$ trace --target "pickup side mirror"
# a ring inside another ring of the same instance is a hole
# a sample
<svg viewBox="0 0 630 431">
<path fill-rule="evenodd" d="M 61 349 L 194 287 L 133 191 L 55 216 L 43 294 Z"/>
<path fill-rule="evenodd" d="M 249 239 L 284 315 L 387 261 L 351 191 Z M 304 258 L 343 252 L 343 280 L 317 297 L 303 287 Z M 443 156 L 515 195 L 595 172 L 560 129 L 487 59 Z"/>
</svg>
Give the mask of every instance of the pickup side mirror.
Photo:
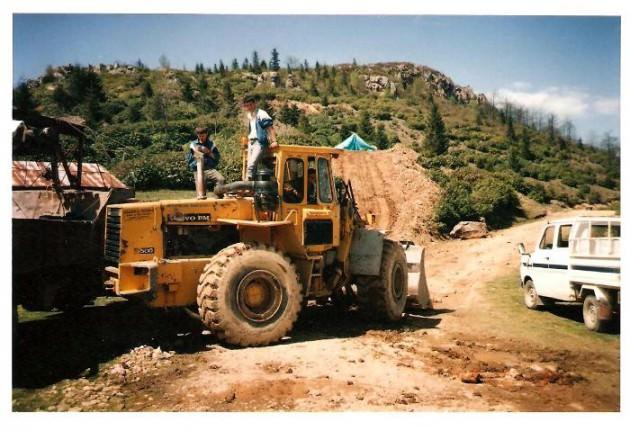
<svg viewBox="0 0 630 431">
<path fill-rule="evenodd" d="M 525 250 L 524 244 L 523 243 L 519 243 L 517 247 L 518 247 L 518 250 L 521 255 L 527 254 Z"/>
</svg>

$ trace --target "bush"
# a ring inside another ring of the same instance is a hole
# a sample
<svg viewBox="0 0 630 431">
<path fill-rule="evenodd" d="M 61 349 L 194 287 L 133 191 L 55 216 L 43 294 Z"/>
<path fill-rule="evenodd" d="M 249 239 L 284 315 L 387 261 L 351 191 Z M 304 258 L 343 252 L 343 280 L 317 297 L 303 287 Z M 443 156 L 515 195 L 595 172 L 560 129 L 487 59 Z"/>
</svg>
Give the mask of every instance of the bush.
<svg viewBox="0 0 630 431">
<path fill-rule="evenodd" d="M 508 183 L 497 178 L 491 177 L 487 177 L 478 182 L 473 186 L 473 190 L 471 196 L 472 206 L 475 212 L 486 219 L 487 224 L 491 227 L 501 227 L 511 224 L 515 213 L 518 208 L 518 199 L 514 190 Z"/>
<path fill-rule="evenodd" d="M 145 156 L 133 160 L 120 162 L 112 168 L 112 172 L 120 178 L 126 185 L 135 187 L 138 190 L 146 190 L 164 188 L 175 189 L 190 188 L 194 187 L 193 173 L 189 169 L 185 160 L 183 151 L 179 151 Z"/>
<path fill-rule="evenodd" d="M 513 220 L 514 216 L 518 210 L 518 200 L 514 188 L 507 182 L 489 175 L 481 176 L 479 172 L 468 170 L 468 172 L 459 172 L 446 183 L 442 196 L 435 210 L 434 218 L 440 232 L 447 233 L 457 222 L 465 220 L 477 220 L 483 217 L 490 228 L 497 228 L 509 225 Z M 479 178 L 471 181 L 475 177 Z"/>
<path fill-rule="evenodd" d="M 471 186 L 467 183 L 452 179 L 446 184 L 441 198 L 435 209 L 434 217 L 440 233 L 448 233 L 459 221 L 464 220 L 477 219 L 478 217 L 474 210 L 470 200 Z"/>
<path fill-rule="evenodd" d="M 551 200 L 549 194 L 544 186 L 540 184 L 536 183 L 528 183 L 524 185 L 524 189 L 523 193 L 530 198 L 540 203 L 547 203 Z"/>
</svg>

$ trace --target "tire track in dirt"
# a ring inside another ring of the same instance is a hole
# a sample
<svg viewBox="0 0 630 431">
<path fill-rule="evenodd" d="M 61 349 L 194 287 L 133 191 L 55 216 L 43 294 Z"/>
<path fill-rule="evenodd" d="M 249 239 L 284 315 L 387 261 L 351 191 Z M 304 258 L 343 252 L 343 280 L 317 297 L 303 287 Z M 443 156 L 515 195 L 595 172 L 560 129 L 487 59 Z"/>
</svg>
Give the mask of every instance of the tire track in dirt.
<svg viewBox="0 0 630 431">
<path fill-rule="evenodd" d="M 432 241 L 430 226 L 434 207 L 439 197 L 439 188 L 427 175 L 425 171 L 417 162 L 418 153 L 401 145 L 397 145 L 391 149 L 383 151 L 365 152 L 344 152 L 333 164 L 334 174 L 352 183 L 360 213 L 364 216 L 368 213 L 374 213 L 376 217 L 375 226 L 380 229 L 387 230 L 392 238 L 411 240 L 419 244 L 425 244 Z"/>
</svg>

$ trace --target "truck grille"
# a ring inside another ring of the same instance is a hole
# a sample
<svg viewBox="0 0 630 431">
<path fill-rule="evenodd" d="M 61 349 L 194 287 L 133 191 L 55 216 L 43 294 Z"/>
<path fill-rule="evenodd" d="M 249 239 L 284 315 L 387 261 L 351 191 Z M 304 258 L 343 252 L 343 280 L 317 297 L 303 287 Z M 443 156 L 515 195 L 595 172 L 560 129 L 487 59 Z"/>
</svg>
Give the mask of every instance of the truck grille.
<svg viewBox="0 0 630 431">
<path fill-rule="evenodd" d="M 116 208 L 109 208 L 107 212 L 104 256 L 106 261 L 113 263 L 119 263 L 120 257 L 120 234 L 121 222 L 120 209 Z"/>
</svg>

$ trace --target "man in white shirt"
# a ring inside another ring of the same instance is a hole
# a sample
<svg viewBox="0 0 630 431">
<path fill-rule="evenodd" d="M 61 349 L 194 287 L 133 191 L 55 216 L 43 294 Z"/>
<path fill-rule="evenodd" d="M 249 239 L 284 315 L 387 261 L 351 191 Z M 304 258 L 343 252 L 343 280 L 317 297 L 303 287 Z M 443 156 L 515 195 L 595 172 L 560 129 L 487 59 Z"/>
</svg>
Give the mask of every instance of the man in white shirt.
<svg viewBox="0 0 630 431">
<path fill-rule="evenodd" d="M 257 108 L 257 102 L 254 96 L 248 95 L 243 98 L 243 107 L 247 113 L 249 123 L 248 142 L 247 175 L 247 180 L 254 180 L 258 164 L 268 149 L 272 149 L 277 147 L 276 137 L 272 119 L 267 112 L 261 109 Z"/>
</svg>

